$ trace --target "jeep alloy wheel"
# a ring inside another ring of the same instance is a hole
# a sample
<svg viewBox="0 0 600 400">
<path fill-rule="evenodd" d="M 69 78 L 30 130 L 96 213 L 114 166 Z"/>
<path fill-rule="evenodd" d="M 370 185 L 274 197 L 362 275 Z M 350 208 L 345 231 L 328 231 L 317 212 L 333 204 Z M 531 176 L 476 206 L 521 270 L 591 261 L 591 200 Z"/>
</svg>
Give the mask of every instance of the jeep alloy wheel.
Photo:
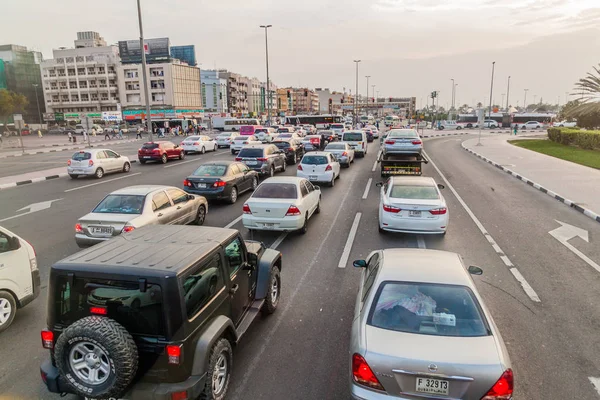
<svg viewBox="0 0 600 400">
<path fill-rule="evenodd" d="M 103 383 L 108 379 L 110 372 L 110 365 L 108 357 L 101 347 L 86 341 L 81 341 L 71 348 L 68 360 L 70 368 L 77 377 L 84 382 L 90 385 L 98 385 Z"/>
<path fill-rule="evenodd" d="M 225 387 L 227 379 L 228 371 L 228 364 L 226 356 L 223 352 L 218 357 L 214 367 L 212 379 L 212 386 L 213 394 L 218 395 L 222 392 Z"/>
</svg>

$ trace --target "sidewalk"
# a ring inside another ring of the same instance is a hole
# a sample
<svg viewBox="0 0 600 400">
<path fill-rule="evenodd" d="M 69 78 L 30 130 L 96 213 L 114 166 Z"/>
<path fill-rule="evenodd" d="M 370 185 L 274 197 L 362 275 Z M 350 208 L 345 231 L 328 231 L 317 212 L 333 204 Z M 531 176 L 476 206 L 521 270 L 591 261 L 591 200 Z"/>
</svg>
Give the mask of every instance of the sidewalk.
<svg viewBox="0 0 600 400">
<path fill-rule="evenodd" d="M 461 145 L 464 149 L 480 158 L 569 206 L 600 223 L 600 171 L 574 163 L 549 156 L 511 145 L 507 140 L 525 138 L 540 137 L 540 132 L 526 134 L 522 134 L 515 137 L 508 134 L 497 134 L 493 136 L 482 136 L 481 141 L 482 146 L 477 146 L 478 138 L 465 140 Z"/>
<path fill-rule="evenodd" d="M 20 147 L 3 147 L 0 151 L 0 158 L 15 157 L 25 155 L 29 155 L 72 150 L 83 149 L 88 147 L 88 143 L 79 140 L 75 143 L 69 143 L 67 138 L 65 143 L 62 141 L 53 144 L 50 140 L 43 144 L 42 142 L 45 138 L 40 139 L 36 137 L 39 142 L 37 147 L 34 146 L 35 140 L 30 141 L 24 140 L 25 148 L 25 152 L 23 153 Z M 103 147 L 105 142 L 105 145 L 121 143 L 129 143 L 145 139 L 137 139 L 133 138 L 127 139 L 115 139 L 107 140 L 99 139 L 98 136 L 94 138 L 90 138 L 91 147 Z M 28 145 L 32 147 L 27 147 Z"/>
</svg>

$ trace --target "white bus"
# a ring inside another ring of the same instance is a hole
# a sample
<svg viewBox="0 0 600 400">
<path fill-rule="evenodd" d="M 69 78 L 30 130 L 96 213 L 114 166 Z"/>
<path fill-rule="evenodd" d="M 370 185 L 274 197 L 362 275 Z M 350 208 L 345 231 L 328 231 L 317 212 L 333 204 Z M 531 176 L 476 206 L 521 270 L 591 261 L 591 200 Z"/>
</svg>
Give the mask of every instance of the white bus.
<svg viewBox="0 0 600 400">
<path fill-rule="evenodd" d="M 387 117 L 386 115 L 384 122 L 386 127 L 395 126 L 400 122 L 400 121 L 399 117 L 394 115 L 388 115 Z"/>
<path fill-rule="evenodd" d="M 314 126 L 318 129 L 326 129 L 333 123 L 343 123 L 343 117 L 339 115 L 323 114 L 325 115 L 303 115 L 285 116 L 285 124 L 296 125 L 305 124 L 309 124 Z"/>
<path fill-rule="evenodd" d="M 360 122 L 364 125 L 373 125 L 375 121 L 373 115 L 364 116 L 364 115 L 360 117 Z"/>
<path fill-rule="evenodd" d="M 218 117 L 213 117 L 212 120 L 213 129 L 223 131 L 240 131 L 241 126 L 248 125 L 253 125 L 255 126 L 262 125 L 258 119 L 254 118 L 234 118 L 226 117 L 228 118 Z"/>
</svg>

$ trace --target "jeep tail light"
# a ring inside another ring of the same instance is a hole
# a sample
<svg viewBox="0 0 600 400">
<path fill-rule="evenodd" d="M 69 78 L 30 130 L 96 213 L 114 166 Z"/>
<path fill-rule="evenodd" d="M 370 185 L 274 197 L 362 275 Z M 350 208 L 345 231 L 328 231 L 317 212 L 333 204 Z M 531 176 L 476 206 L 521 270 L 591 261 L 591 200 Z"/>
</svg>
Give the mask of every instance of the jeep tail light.
<svg viewBox="0 0 600 400">
<path fill-rule="evenodd" d="M 75 225 L 75 229 L 76 233 L 83 233 L 83 229 L 81 224 L 80 223 L 76 223 Z"/>
<path fill-rule="evenodd" d="M 297 169 L 301 171 L 303 170 L 303 168 L 301 164 L 298 164 Z"/>
<path fill-rule="evenodd" d="M 108 312 L 106 307 L 102 307 L 92 306 L 89 310 L 91 314 L 100 315 L 107 315 Z"/>
<path fill-rule="evenodd" d="M 123 233 L 127 233 L 132 231 L 136 228 L 134 226 L 126 225 L 122 230 Z"/>
<path fill-rule="evenodd" d="M 54 345 L 54 336 L 53 332 L 45 330 L 44 330 L 42 331 L 41 332 L 41 336 L 42 344 L 43 348 L 48 349 L 53 349 Z"/>
<path fill-rule="evenodd" d="M 173 392 L 171 395 L 171 400 L 187 400 L 188 398 L 188 396 L 187 391 L 181 391 L 177 392 Z"/>
<path fill-rule="evenodd" d="M 295 205 L 291 205 L 288 209 L 286 216 L 294 216 L 301 215 L 301 213 L 299 209 Z"/>
<path fill-rule="evenodd" d="M 249 144 L 249 142 L 248 141 L 244 141 L 243 144 Z"/>
<path fill-rule="evenodd" d="M 422 144 L 422 141 L 420 140 L 413 140 L 412 143 L 414 145 L 418 145 Z"/>
<path fill-rule="evenodd" d="M 93 160 L 89 160 L 88 164 L 89 166 L 93 166 L 94 164 Z"/>
<path fill-rule="evenodd" d="M 243 207 L 243 213 L 246 214 L 250 214 L 252 213 L 248 204 L 244 204 Z"/>
<path fill-rule="evenodd" d="M 181 360 L 181 351 L 182 353 L 181 345 L 167 345 L 166 347 L 166 351 L 168 358 L 168 363 L 171 364 L 179 365 Z"/>
<path fill-rule="evenodd" d="M 400 208 L 385 204 L 383 204 L 383 210 L 387 212 L 393 213 L 397 213 L 401 211 L 401 209 Z"/>
<path fill-rule="evenodd" d="M 186 187 L 192 187 L 192 185 L 191 181 L 190 181 L 187 179 L 186 179 L 183 181 L 183 185 Z"/>
<path fill-rule="evenodd" d="M 354 353 L 352 360 L 352 370 L 353 380 L 357 383 L 364 386 L 375 389 L 384 391 L 384 389 L 371 369 L 364 358 L 360 354 Z"/>
<path fill-rule="evenodd" d="M 327 166 L 325 170 L 326 171 L 332 171 L 332 166 L 331 165 L 327 165 Z"/>
<path fill-rule="evenodd" d="M 433 215 L 441 215 L 446 214 L 447 210 L 447 208 L 443 207 L 442 208 L 434 209 L 430 210 L 429 212 Z"/>
<path fill-rule="evenodd" d="M 70 166 L 72 161 L 71 160 L 70 158 L 67 162 L 67 165 Z"/>
<path fill-rule="evenodd" d="M 498 380 L 487 393 L 483 396 L 481 400 L 509 400 L 512 398 L 514 382 L 513 371 L 509 368 L 502 375 Z"/>
<path fill-rule="evenodd" d="M 212 186 L 213 187 L 215 188 L 222 187 L 226 186 L 226 182 L 225 182 L 221 180 L 218 180 L 214 182 Z"/>
</svg>

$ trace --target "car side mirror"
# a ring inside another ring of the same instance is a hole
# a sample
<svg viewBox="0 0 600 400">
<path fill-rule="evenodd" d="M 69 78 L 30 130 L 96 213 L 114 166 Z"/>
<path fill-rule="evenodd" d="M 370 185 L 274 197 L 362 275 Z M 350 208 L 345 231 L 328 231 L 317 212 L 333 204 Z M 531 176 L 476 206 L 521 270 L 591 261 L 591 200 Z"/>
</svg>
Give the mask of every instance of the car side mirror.
<svg viewBox="0 0 600 400">
<path fill-rule="evenodd" d="M 195 198 L 196 197 L 192 194 L 188 194 L 187 197 L 188 200 L 194 200 Z"/>
<path fill-rule="evenodd" d="M 353 262 L 353 266 L 356 268 L 364 268 L 368 265 L 367 264 L 365 260 L 354 260 Z"/>
<path fill-rule="evenodd" d="M 384 183 L 382 182 L 377 182 L 375 186 L 378 187 L 383 187 Z"/>
<path fill-rule="evenodd" d="M 468 268 L 468 272 L 473 275 L 482 275 L 483 273 L 483 269 L 479 267 L 475 266 L 469 266 Z"/>
<path fill-rule="evenodd" d="M 437 187 L 440 189 L 445 189 L 445 186 L 442 184 L 437 184 Z"/>
<path fill-rule="evenodd" d="M 10 245 L 10 250 L 17 250 L 17 249 L 21 248 L 21 243 L 18 237 L 14 236 L 11 239 L 10 237 L 9 247 Z"/>
</svg>

